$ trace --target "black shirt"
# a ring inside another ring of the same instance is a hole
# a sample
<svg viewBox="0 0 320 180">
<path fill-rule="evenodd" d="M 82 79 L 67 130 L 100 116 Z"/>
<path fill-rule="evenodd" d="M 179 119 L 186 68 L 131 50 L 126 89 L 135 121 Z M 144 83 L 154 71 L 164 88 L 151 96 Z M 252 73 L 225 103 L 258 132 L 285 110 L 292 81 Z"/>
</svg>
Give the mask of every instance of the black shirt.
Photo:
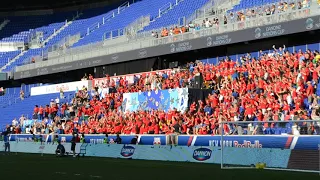
<svg viewBox="0 0 320 180">
<path fill-rule="evenodd" d="M 180 133 L 180 128 L 181 128 L 180 124 L 177 123 L 173 126 L 174 130 L 175 133 Z"/>
<path fill-rule="evenodd" d="M 117 144 L 121 144 L 122 143 L 122 139 L 119 137 L 117 137 L 115 141 Z"/>
<path fill-rule="evenodd" d="M 63 145 L 61 144 L 60 143 L 57 147 L 57 150 L 61 150 L 60 151 L 63 155 L 65 153 L 65 149 Z"/>
<path fill-rule="evenodd" d="M 138 141 L 137 137 L 135 137 L 131 140 L 131 144 L 137 144 L 137 139 Z"/>
<path fill-rule="evenodd" d="M 76 143 L 76 138 L 77 137 L 73 136 L 71 141 L 72 145 L 75 145 Z"/>
</svg>

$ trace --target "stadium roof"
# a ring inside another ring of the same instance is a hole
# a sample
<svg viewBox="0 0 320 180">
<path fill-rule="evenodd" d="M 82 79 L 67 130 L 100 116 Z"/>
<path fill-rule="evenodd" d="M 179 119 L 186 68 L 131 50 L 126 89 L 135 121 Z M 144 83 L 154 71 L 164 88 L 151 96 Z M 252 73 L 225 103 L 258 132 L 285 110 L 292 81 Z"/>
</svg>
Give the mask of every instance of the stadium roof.
<svg viewBox="0 0 320 180">
<path fill-rule="evenodd" d="M 28 1 L 22 0 L 8 0 L 10 1 L 5 1 L 1 2 L 0 10 L 1 12 L 16 11 L 29 10 L 50 9 L 64 8 L 69 7 L 82 5 L 94 3 L 105 2 L 114 3 L 112 2 L 122 1 L 120 0 L 40 0 L 42 1 L 36 0 L 26 0 Z"/>
</svg>

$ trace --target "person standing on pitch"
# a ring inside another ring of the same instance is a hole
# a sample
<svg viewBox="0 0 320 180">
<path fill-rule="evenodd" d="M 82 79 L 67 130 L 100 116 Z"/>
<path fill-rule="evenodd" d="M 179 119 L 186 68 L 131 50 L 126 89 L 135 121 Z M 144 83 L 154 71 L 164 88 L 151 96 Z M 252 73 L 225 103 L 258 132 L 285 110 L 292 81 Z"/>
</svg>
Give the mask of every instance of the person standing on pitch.
<svg viewBox="0 0 320 180">
<path fill-rule="evenodd" d="M 76 157 L 75 147 L 76 147 L 77 134 L 74 134 L 71 141 L 71 150 L 73 153 L 73 157 Z"/>
<path fill-rule="evenodd" d="M 10 153 L 10 149 L 9 136 L 9 132 L 7 131 L 3 133 L 3 139 L 5 146 L 5 152 L 4 150 L 5 154 L 9 154 Z"/>
</svg>

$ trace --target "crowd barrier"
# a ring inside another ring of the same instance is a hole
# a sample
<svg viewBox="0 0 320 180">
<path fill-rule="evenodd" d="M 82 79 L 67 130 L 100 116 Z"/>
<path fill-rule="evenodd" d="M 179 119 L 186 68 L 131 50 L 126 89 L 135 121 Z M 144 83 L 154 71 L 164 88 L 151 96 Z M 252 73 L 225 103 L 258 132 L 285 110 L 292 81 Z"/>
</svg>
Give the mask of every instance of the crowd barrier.
<svg viewBox="0 0 320 180">
<path fill-rule="evenodd" d="M 302 135 L 298 136 L 288 135 L 246 135 L 240 136 L 236 135 L 232 136 L 223 136 L 223 142 L 221 142 L 221 136 L 217 135 L 213 136 L 209 135 L 180 135 L 176 137 L 177 146 L 197 146 L 220 147 L 222 145 L 226 147 L 258 148 L 271 148 L 303 150 L 318 150 L 318 146 L 320 143 L 320 135 Z M 140 145 L 152 145 L 156 144 L 161 145 L 170 145 L 170 136 L 166 135 L 138 135 L 138 141 Z M 85 135 L 85 143 L 98 144 L 102 144 L 105 137 L 105 135 Z M 22 134 L 16 135 L 14 134 L 9 137 L 9 141 L 14 141 L 25 142 L 32 141 L 32 135 L 26 134 Z M 135 135 L 121 135 L 123 145 L 124 144 L 130 144 Z M 70 142 L 73 136 L 69 135 L 59 135 L 59 140 L 62 142 Z M 43 135 L 43 142 L 53 142 L 54 138 L 54 135 Z M 108 135 L 109 142 L 115 140 L 116 136 L 114 135 Z M 39 134 L 35 137 L 39 138 Z"/>
<path fill-rule="evenodd" d="M 192 162 L 221 164 L 221 148 L 217 147 L 211 147 L 205 146 L 201 147 L 191 146 L 190 147 L 184 146 L 169 146 L 153 145 L 155 146 L 147 145 L 129 145 L 107 144 L 86 144 L 86 152 L 85 156 L 117 158 L 125 158 L 145 160 L 173 161 L 182 162 Z M 291 149 L 249 148 L 224 148 L 224 157 L 229 157 L 224 159 L 224 163 L 242 165 L 250 165 L 255 164 L 258 162 L 265 162 L 269 167 L 286 168 L 288 164 L 291 152 Z M 27 142 L 11 142 L 11 152 L 24 153 L 54 154 L 57 146 L 57 144 L 53 143 Z M 70 152 L 71 143 L 63 143 L 67 152 Z M 81 145 L 79 142 L 76 147 L 76 152 L 79 153 Z M 0 142 L 0 152 L 3 148 L 3 142 Z"/>
</svg>

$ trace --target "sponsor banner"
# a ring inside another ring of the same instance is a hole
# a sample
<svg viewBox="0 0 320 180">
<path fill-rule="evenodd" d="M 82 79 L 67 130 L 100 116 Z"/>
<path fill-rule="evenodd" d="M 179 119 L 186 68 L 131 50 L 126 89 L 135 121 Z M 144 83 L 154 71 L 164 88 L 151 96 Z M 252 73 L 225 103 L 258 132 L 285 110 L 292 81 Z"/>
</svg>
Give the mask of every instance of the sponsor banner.
<svg viewBox="0 0 320 180">
<path fill-rule="evenodd" d="M 138 140 L 139 138 L 139 144 L 144 145 L 166 145 L 167 143 L 167 136 L 165 135 L 139 135 Z M 105 135 L 99 134 L 97 135 L 85 135 L 85 143 L 96 144 L 103 144 L 104 142 Z M 9 138 L 10 141 L 15 141 L 28 142 L 33 141 L 32 139 L 32 135 L 28 134 L 11 134 Z M 58 140 L 62 142 L 62 143 L 66 143 L 71 142 L 72 136 L 73 135 L 58 135 Z M 132 139 L 137 135 L 121 135 L 123 145 L 124 144 L 130 144 Z M 53 142 L 54 140 L 54 135 L 43 135 L 43 140 L 46 142 Z M 116 139 L 116 135 L 109 135 L 108 139 L 111 144 Z M 36 135 L 37 139 L 41 135 Z"/>
<path fill-rule="evenodd" d="M 60 93 L 60 89 L 62 89 L 64 93 L 65 92 L 69 92 L 73 91 L 80 90 L 84 87 L 88 88 L 88 89 L 93 86 L 89 86 L 90 81 L 86 81 L 78 81 L 74 82 L 57 84 L 42 86 L 36 87 L 32 87 L 31 90 L 31 96 L 48 94 L 59 93 Z"/>
<path fill-rule="evenodd" d="M 175 108 L 179 111 L 184 112 L 188 107 L 188 88 L 176 88 L 178 89 L 160 90 L 150 91 L 146 92 L 126 93 L 123 94 L 123 105 L 122 109 L 125 111 L 132 111 L 130 112 L 141 110 L 152 110 L 154 109 L 167 111 L 171 109 Z"/>
<path fill-rule="evenodd" d="M 269 148 L 292 149 L 306 149 L 315 150 L 318 148 L 317 145 L 320 144 L 320 136 L 318 135 L 309 136 L 307 135 L 298 136 L 284 135 L 246 135 L 240 136 L 234 135 L 236 136 L 223 136 L 223 140 L 221 140 L 221 136 L 178 136 L 178 145 L 185 146 L 185 145 L 190 146 L 204 146 L 219 147 L 223 146 L 225 147 L 248 148 Z"/>
<path fill-rule="evenodd" d="M 113 81 L 115 82 L 121 78 L 122 78 L 127 81 L 128 81 L 128 84 L 133 84 L 134 82 L 134 76 L 136 76 L 140 78 L 143 75 L 147 76 L 145 75 L 157 74 L 161 76 L 161 75 L 165 73 L 169 75 L 173 71 L 170 69 L 165 69 L 167 70 L 162 70 L 146 72 L 131 74 L 116 76 L 114 76 L 110 77 L 110 81 L 114 80 Z M 107 84 L 108 82 L 108 78 L 97 78 L 92 81 L 93 85 L 94 86 L 98 85 Z"/>
<path fill-rule="evenodd" d="M 221 148 L 215 147 L 203 147 L 171 146 L 161 146 L 139 145 L 128 145 L 106 144 L 76 144 L 76 152 L 79 153 L 81 149 L 85 149 L 85 156 L 105 157 L 114 158 L 125 158 L 146 160 L 174 161 L 181 162 L 187 162 L 208 163 L 221 164 Z M 268 167 L 287 168 L 288 163 L 291 152 L 289 149 L 272 149 L 266 148 L 262 149 L 250 148 L 231 148 L 224 148 L 223 157 L 224 164 L 246 166 L 262 162 L 266 163 Z M 54 154 L 58 144 L 46 143 L 18 142 L 11 142 L 11 152 L 39 153 L 48 154 Z M 70 152 L 71 147 L 71 143 L 63 143 L 67 152 Z M 0 141 L 0 150 L 1 152 L 4 144 Z"/>
<path fill-rule="evenodd" d="M 205 161 L 211 158 L 212 150 L 211 150 L 207 148 L 197 148 L 199 149 L 195 149 L 193 153 L 193 158 L 198 161 Z"/>
<path fill-rule="evenodd" d="M 54 143 L 50 143 L 30 142 L 10 142 L 10 150 L 11 152 L 24 153 L 37 153 L 50 154 L 54 154 L 58 144 Z M 70 153 L 71 152 L 71 143 L 66 143 L 62 144 L 64 145 L 66 152 Z M 76 150 L 75 148 L 76 153 L 80 153 L 80 150 L 81 144 L 79 143 L 76 144 Z M 0 151 L 3 151 L 3 149 L 1 149 L 1 143 L 3 142 L 0 142 Z"/>
<path fill-rule="evenodd" d="M 135 151 L 135 147 L 134 146 L 124 145 L 123 146 L 120 152 L 120 155 L 125 158 L 129 158 L 133 156 Z"/>
<path fill-rule="evenodd" d="M 221 136 L 199 135 L 190 136 L 186 135 L 179 135 L 178 138 L 178 146 L 193 146 L 197 147 L 201 146 L 216 147 L 221 147 L 222 144 L 225 147 L 231 147 L 247 149 L 261 149 L 265 148 L 286 149 L 299 149 L 318 150 L 320 142 L 320 136 L 318 135 L 309 136 L 307 135 L 296 136 L 284 135 L 259 135 L 253 136 L 249 135 L 237 136 L 224 136 L 221 142 Z M 170 139 L 165 135 L 139 135 L 139 144 L 144 145 L 167 145 L 167 139 Z M 92 144 L 103 144 L 103 140 L 106 135 L 85 135 L 85 142 Z M 20 141 L 25 142 L 32 141 L 32 135 L 27 135 L 24 134 L 20 135 L 10 135 L 10 141 Z M 123 144 L 130 144 L 135 135 L 121 135 L 122 140 Z M 72 135 L 59 135 L 59 140 L 62 142 L 70 142 L 72 138 Z M 43 139 L 47 142 L 52 142 L 53 138 L 53 135 L 43 135 Z M 117 135 L 108 135 L 109 143 L 114 141 Z"/>
<path fill-rule="evenodd" d="M 120 53 L 91 58 L 79 61 L 75 61 L 67 63 L 50 66 L 43 68 L 38 68 L 14 73 L 14 79 L 19 79 L 54 73 L 99 66 L 104 65 L 129 61 L 144 58 L 154 57 L 168 54 L 177 53 L 199 49 L 230 44 L 266 38 L 274 37 L 320 29 L 320 16 L 312 16 L 312 17 L 283 22 L 280 23 L 262 26 L 224 33 L 208 36 L 204 35 L 192 39 L 169 44 L 168 45 L 166 39 L 159 39 L 155 42 L 160 45 L 141 49 L 132 50 Z M 166 43 L 162 43 L 163 40 Z"/>
</svg>

